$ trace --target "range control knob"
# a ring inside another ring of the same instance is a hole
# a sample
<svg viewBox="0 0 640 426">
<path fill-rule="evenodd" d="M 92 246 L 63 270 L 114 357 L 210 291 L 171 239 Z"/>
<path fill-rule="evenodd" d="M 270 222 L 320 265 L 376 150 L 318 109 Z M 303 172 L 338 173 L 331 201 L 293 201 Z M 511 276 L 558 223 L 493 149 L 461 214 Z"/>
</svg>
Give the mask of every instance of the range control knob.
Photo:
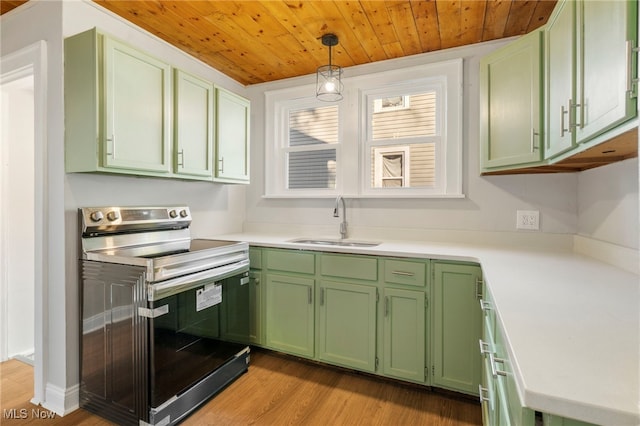
<svg viewBox="0 0 640 426">
<path fill-rule="evenodd" d="M 110 221 L 114 221 L 119 219 L 120 217 L 118 212 L 116 211 L 111 211 L 107 213 L 107 219 Z"/>
<path fill-rule="evenodd" d="M 97 222 L 101 221 L 104 217 L 102 211 L 93 211 L 89 216 L 92 222 Z"/>
<path fill-rule="evenodd" d="M 169 213 L 170 217 L 172 218 L 176 218 L 178 216 L 178 212 L 177 214 L 176 210 L 171 210 Z"/>
<path fill-rule="evenodd" d="M 188 213 L 187 210 L 184 209 L 180 211 L 180 215 L 183 219 L 184 218 L 188 217 Z"/>
</svg>

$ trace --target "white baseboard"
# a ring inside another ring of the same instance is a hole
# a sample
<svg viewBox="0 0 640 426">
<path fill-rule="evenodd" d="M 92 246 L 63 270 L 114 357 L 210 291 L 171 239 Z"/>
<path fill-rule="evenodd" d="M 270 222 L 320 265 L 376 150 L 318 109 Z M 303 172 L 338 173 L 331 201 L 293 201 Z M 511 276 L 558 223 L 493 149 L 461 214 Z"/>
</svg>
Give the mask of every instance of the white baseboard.
<svg viewBox="0 0 640 426">
<path fill-rule="evenodd" d="M 45 402 L 41 405 L 47 409 L 54 412 L 58 415 L 63 416 L 72 412 L 79 408 L 79 385 L 75 385 L 65 389 L 63 389 L 57 386 L 47 383 L 45 390 Z"/>
</svg>

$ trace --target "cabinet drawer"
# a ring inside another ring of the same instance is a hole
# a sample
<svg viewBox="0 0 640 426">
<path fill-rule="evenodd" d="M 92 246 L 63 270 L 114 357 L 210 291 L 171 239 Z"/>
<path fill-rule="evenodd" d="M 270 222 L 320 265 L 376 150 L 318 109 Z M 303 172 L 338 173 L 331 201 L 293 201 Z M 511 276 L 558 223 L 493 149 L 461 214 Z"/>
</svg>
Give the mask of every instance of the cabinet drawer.
<svg viewBox="0 0 640 426">
<path fill-rule="evenodd" d="M 325 255 L 321 256 L 321 275 L 328 276 L 375 281 L 378 279 L 377 269 L 377 259 L 372 257 L 340 255 Z"/>
<path fill-rule="evenodd" d="M 426 263 L 405 260 L 385 259 L 384 262 L 384 266 L 385 282 L 422 287 L 426 285 Z"/>
<path fill-rule="evenodd" d="M 254 269 L 262 269 L 262 255 L 261 257 L 262 250 L 258 248 L 251 248 L 250 246 L 249 253 L 250 267 Z"/>
<path fill-rule="evenodd" d="M 311 274 L 315 274 L 315 257 L 313 253 L 288 250 L 265 250 L 265 261 L 267 269 L 291 272 Z"/>
</svg>

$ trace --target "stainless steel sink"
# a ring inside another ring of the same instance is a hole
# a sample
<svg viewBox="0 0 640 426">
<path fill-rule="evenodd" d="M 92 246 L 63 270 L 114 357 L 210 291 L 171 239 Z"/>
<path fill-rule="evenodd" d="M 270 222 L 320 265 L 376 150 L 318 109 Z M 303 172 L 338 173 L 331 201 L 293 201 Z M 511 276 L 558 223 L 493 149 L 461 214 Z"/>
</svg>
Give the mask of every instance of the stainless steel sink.
<svg viewBox="0 0 640 426">
<path fill-rule="evenodd" d="M 330 239 L 300 238 L 298 239 L 289 240 L 288 242 L 294 243 L 316 245 L 342 246 L 351 247 L 374 247 L 379 245 L 379 242 L 359 241 L 356 240 Z"/>
</svg>

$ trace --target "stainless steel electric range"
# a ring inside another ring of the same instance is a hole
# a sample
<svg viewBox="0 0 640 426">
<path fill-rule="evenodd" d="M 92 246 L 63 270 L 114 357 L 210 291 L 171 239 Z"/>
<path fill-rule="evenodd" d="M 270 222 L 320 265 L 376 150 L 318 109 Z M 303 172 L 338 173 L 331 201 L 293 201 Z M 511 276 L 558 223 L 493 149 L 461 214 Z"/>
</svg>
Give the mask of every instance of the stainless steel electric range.
<svg viewBox="0 0 640 426">
<path fill-rule="evenodd" d="M 79 209 L 81 255 L 81 365 L 80 406 L 119 424 L 140 424 L 163 425 L 175 424 L 246 371 L 249 363 L 249 270 L 248 247 L 246 243 L 190 238 L 191 213 L 187 206 L 165 207 L 100 207 Z"/>
</svg>

